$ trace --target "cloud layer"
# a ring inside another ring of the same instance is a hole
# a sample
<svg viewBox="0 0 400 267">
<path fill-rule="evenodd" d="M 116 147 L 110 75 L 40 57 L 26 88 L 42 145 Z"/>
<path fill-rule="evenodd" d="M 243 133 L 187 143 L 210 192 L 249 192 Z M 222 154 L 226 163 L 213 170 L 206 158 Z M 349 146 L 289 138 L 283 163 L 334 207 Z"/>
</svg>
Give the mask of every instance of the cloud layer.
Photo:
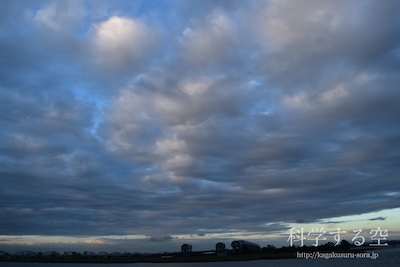
<svg viewBox="0 0 400 267">
<path fill-rule="evenodd" d="M 130 2 L 52 1 L 25 2 L 21 1 L 2 1 L 0 21 L 0 162 L 1 192 L 0 235 L 146 235 L 158 240 L 165 236 L 239 232 L 262 233 L 278 230 L 267 226 L 272 224 L 283 230 L 284 224 L 304 220 L 311 222 L 326 218 L 363 213 L 399 207 L 400 113 L 399 105 L 400 63 L 400 4 L 395 1 L 310 1 L 203 1 L 190 4 L 185 1 L 161 2 L 159 6 L 145 1 Z"/>
</svg>

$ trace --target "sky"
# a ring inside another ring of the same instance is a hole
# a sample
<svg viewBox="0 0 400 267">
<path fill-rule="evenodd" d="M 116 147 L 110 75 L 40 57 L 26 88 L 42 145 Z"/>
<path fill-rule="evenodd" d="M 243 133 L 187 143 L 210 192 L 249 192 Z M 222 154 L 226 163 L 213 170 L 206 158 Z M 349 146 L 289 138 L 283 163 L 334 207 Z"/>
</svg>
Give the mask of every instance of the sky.
<svg viewBox="0 0 400 267">
<path fill-rule="evenodd" d="M 345 230 L 347 239 L 352 239 L 354 229 L 362 229 L 370 242 L 370 229 L 387 229 L 390 239 L 400 239 L 400 89 L 400 1 L 337 0 L 265 1 L 258 0 L 84 1 L 27 1 L 3 0 L 0 6 L 0 250 L 15 252 L 20 250 L 131 251 L 144 252 L 179 251 L 182 243 L 191 243 L 194 250 L 213 249 L 216 243 L 222 241 L 229 247 L 232 240 L 245 239 L 265 245 L 287 245 L 290 228 Z"/>
</svg>

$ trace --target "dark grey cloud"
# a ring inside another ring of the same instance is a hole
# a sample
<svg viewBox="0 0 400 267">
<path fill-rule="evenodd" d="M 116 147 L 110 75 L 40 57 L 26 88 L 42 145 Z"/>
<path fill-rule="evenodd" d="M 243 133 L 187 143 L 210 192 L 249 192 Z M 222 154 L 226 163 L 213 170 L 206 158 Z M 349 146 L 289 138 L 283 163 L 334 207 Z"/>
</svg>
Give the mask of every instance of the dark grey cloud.
<svg viewBox="0 0 400 267">
<path fill-rule="evenodd" d="M 398 179 L 399 145 L 399 50 L 399 5 L 394 1 L 379 2 L 349 1 L 300 1 L 295 3 L 250 1 L 200 1 L 192 4 L 182 1 L 161 3 L 170 12 L 161 12 L 161 7 L 140 1 L 133 4 L 104 2 L 96 8 L 91 1 L 29 2 L 3 1 L 0 28 L 0 148 L 0 235 L 98 236 L 115 235 L 144 235 L 140 241 L 114 241 L 124 247 L 130 242 L 144 243 L 175 242 L 178 235 L 192 235 L 202 242 L 211 234 L 258 233 L 276 233 L 287 230 L 289 223 L 318 222 L 322 219 L 397 208 L 400 204 Z M 369 220 L 381 220 L 385 217 L 377 217 Z"/>
<path fill-rule="evenodd" d="M 372 221 L 378 220 L 383 221 L 387 219 L 384 217 L 375 217 L 377 218 L 374 218 L 368 219 Z"/>
</svg>

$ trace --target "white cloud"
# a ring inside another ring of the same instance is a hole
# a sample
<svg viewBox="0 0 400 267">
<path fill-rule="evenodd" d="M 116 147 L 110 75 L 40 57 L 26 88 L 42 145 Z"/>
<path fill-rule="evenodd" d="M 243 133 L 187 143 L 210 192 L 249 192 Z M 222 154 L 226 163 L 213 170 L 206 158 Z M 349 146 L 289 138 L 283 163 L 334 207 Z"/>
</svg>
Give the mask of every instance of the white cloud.
<svg viewBox="0 0 400 267">
<path fill-rule="evenodd" d="M 344 97 L 348 96 L 348 86 L 345 85 L 347 84 L 343 84 L 341 83 L 326 91 L 322 93 L 321 98 L 322 101 L 328 103 L 333 103 Z"/>
<path fill-rule="evenodd" d="M 234 42 L 235 32 L 231 19 L 225 14 L 218 10 L 211 13 L 203 25 L 196 25 L 193 27 L 187 27 L 183 32 L 182 44 L 184 48 L 185 56 L 189 61 L 197 63 L 202 63 L 215 62 L 228 56 Z"/>
<path fill-rule="evenodd" d="M 178 154 L 180 155 L 175 155 L 175 156 L 169 159 L 165 162 L 166 167 L 169 168 L 173 168 L 171 169 L 177 168 L 189 166 L 193 163 L 193 159 L 188 155 L 182 154 Z"/>
<path fill-rule="evenodd" d="M 343 19 L 342 12 L 334 12 L 343 6 L 343 3 L 330 1 L 298 1 L 294 3 L 290 1 L 272 1 L 262 9 L 258 16 L 257 29 L 266 42 L 267 46 L 274 51 L 282 51 L 293 45 L 299 47 L 299 45 L 307 45 L 302 49 L 317 49 L 322 45 L 332 44 L 331 35 L 338 31 Z"/>
<path fill-rule="evenodd" d="M 46 26 L 55 30 L 57 30 L 61 27 L 60 23 L 57 22 L 57 13 L 54 7 L 47 7 L 47 8 L 39 10 L 36 14 L 35 19 L 39 22 Z"/>
<path fill-rule="evenodd" d="M 95 32 L 95 41 L 96 55 L 95 62 L 106 68 L 125 67 L 136 65 L 138 62 L 150 49 L 155 40 L 155 34 L 153 30 L 142 21 L 123 17 L 114 16 L 109 18 L 109 19 L 94 26 Z"/>
<path fill-rule="evenodd" d="M 310 103 L 308 94 L 304 91 L 302 91 L 292 95 L 286 96 L 283 99 L 283 105 L 288 108 L 291 109 L 305 109 L 310 107 Z"/>
<path fill-rule="evenodd" d="M 52 30 L 59 32 L 67 31 L 71 30 L 79 24 L 84 16 L 86 12 L 84 6 L 77 1 L 54 1 L 49 5 L 38 10 L 35 14 L 34 18 L 39 24 L 44 26 Z"/>
<path fill-rule="evenodd" d="M 118 96 L 114 100 L 109 108 L 105 117 L 104 123 L 101 127 L 103 131 L 104 137 L 103 137 L 109 144 L 112 151 L 117 152 L 124 152 L 134 150 L 136 144 L 141 144 L 141 138 L 145 138 L 146 134 L 146 130 L 151 122 L 151 120 L 147 113 L 146 105 L 147 101 L 146 98 L 128 90 L 122 90 Z"/>
<path fill-rule="evenodd" d="M 162 154 L 166 154 L 175 153 L 181 151 L 182 151 L 185 149 L 186 145 L 184 140 L 180 140 L 176 137 L 172 137 L 174 138 L 168 138 L 157 141 L 156 146 L 157 151 Z"/>
<path fill-rule="evenodd" d="M 180 86 L 181 90 L 191 96 L 194 96 L 204 94 L 214 82 L 213 80 L 207 77 L 202 77 L 204 78 L 200 78 L 193 80 L 183 80 L 180 84 Z"/>
<path fill-rule="evenodd" d="M 338 103 L 338 101 L 343 99 L 349 96 L 350 85 L 343 83 L 339 83 L 327 89 L 313 90 L 308 90 L 300 91 L 290 95 L 284 96 L 282 102 L 284 107 L 291 109 L 302 110 L 304 111 L 317 108 L 324 110 L 326 104 L 333 105 Z"/>
</svg>

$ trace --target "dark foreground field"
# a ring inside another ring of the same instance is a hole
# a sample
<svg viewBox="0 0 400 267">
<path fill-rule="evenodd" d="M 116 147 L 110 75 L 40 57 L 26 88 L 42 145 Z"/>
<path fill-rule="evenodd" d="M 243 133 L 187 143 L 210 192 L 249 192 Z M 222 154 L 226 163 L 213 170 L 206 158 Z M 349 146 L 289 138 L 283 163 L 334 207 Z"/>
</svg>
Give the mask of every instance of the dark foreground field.
<svg viewBox="0 0 400 267">
<path fill-rule="evenodd" d="M 250 254 L 228 255 L 221 256 L 215 255 L 193 255 L 183 256 L 181 255 L 165 257 L 152 255 L 150 256 L 139 257 L 125 258 L 60 258 L 56 259 L 46 258 L 14 259 L 2 260 L 0 261 L 25 262 L 41 262 L 74 263 L 137 263 L 141 262 L 158 263 L 189 262 L 207 262 L 230 261 L 244 261 L 251 260 L 272 259 L 276 259 L 295 258 L 297 253 L 291 252 L 287 252 L 285 253 L 262 253 Z"/>
</svg>

